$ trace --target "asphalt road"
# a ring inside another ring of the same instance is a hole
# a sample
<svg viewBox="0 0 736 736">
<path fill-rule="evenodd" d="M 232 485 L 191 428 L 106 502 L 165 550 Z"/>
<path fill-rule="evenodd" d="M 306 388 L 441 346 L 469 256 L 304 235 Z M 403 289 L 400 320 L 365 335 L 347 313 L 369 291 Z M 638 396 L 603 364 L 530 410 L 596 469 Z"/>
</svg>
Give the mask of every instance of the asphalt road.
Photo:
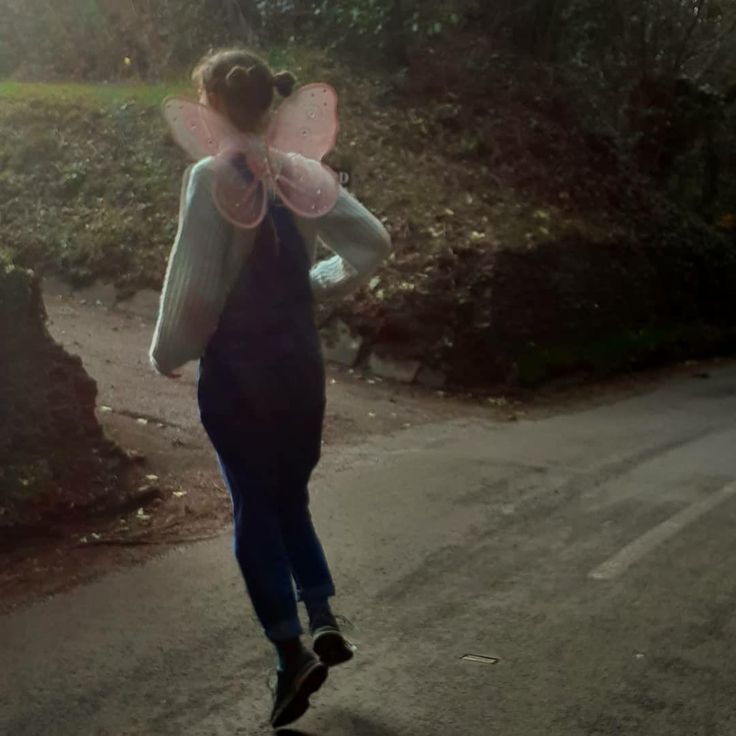
<svg viewBox="0 0 736 736">
<path fill-rule="evenodd" d="M 335 671 L 294 733 L 324 736 L 637 736 L 733 736 L 736 732 L 736 573 L 736 368 L 726 366 L 704 381 L 684 376 L 636 397 L 573 413 L 517 422 L 459 419 L 413 428 L 329 453 L 314 485 L 314 513 L 340 586 L 338 609 L 354 623 L 358 655 L 353 663 Z M 270 650 L 259 635 L 233 561 L 228 537 L 178 549 L 145 565 L 117 573 L 0 619 L 0 734 L 11 736 L 202 736 L 268 734 Z M 488 662 L 462 659 L 466 654 L 494 658 Z"/>
</svg>

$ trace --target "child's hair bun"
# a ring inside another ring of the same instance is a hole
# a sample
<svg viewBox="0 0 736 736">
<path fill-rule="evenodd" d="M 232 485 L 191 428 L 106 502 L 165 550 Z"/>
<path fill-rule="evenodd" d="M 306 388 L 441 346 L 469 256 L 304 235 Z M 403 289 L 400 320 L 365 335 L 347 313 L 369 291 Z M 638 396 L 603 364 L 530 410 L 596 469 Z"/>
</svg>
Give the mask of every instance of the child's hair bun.
<svg viewBox="0 0 736 736">
<path fill-rule="evenodd" d="M 234 66 L 227 74 L 225 80 L 227 86 L 235 90 L 241 91 L 246 89 L 251 84 L 251 69 L 248 69 L 243 66 Z"/>
<path fill-rule="evenodd" d="M 291 95 L 296 85 L 296 78 L 290 71 L 281 71 L 274 75 L 273 80 L 273 84 L 278 93 L 283 97 L 287 97 Z"/>
</svg>

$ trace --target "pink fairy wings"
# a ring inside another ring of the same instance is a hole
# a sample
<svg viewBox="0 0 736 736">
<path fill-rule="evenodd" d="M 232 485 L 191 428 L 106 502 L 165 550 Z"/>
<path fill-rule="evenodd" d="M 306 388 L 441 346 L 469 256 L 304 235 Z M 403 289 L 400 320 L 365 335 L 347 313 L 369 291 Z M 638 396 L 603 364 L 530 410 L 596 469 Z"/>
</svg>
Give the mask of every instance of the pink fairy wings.
<svg viewBox="0 0 736 736">
<path fill-rule="evenodd" d="M 209 109 L 192 101 L 178 97 L 170 97 L 163 101 L 162 111 L 171 131 L 172 136 L 177 143 L 192 159 L 196 161 L 206 157 L 217 155 L 226 142 L 238 135 L 238 131 L 225 119 Z"/>
<path fill-rule="evenodd" d="M 276 112 L 267 135 L 267 140 L 270 146 L 281 151 L 297 153 L 307 158 L 319 161 L 332 150 L 335 144 L 339 127 L 337 112 L 337 95 L 334 88 L 326 84 L 317 83 L 304 86 L 283 102 Z"/>
<path fill-rule="evenodd" d="M 306 217 L 319 217 L 333 208 L 339 194 L 339 184 L 335 173 L 321 161 L 334 146 L 339 126 L 337 114 L 337 96 L 333 88 L 325 84 L 310 84 L 301 88 L 284 102 L 275 113 L 265 139 L 239 131 L 228 121 L 210 108 L 182 98 L 173 97 L 164 101 L 163 112 L 175 140 L 193 160 L 214 156 L 214 202 L 223 216 L 238 227 L 253 228 L 259 225 L 267 211 L 269 192 L 273 192 L 296 214 Z"/>
</svg>

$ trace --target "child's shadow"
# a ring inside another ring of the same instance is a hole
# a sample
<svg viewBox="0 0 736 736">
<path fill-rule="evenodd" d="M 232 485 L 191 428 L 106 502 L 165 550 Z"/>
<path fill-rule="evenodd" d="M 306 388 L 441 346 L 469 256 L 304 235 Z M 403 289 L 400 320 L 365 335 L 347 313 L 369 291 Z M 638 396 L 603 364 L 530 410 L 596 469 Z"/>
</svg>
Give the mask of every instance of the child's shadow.
<svg viewBox="0 0 736 736">
<path fill-rule="evenodd" d="M 349 719 L 352 729 L 347 733 L 342 729 L 334 730 L 331 726 L 328 730 L 328 733 L 337 733 L 338 731 L 345 736 L 396 736 L 396 732 L 392 729 L 388 728 L 383 724 L 364 717 L 350 714 Z M 287 728 L 276 731 L 277 736 L 320 736 L 320 732 L 310 731 L 310 732 Z"/>
</svg>

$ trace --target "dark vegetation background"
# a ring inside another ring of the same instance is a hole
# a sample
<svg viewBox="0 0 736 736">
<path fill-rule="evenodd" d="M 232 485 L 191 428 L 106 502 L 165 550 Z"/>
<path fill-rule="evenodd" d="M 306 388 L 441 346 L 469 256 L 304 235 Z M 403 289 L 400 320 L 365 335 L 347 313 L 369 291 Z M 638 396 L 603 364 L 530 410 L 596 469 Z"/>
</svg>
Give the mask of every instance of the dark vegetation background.
<svg viewBox="0 0 736 736">
<path fill-rule="evenodd" d="M 736 0 L 336 0 L 331 2 L 223 0 L 0 0 L 0 250 L 13 284 L 30 278 L 23 269 L 62 275 L 79 284 L 98 279 L 115 281 L 122 293 L 160 285 L 174 232 L 183 157 L 166 137 L 157 107 L 166 93 L 187 89 L 191 65 L 210 48 L 244 42 L 262 51 L 276 67 L 291 68 L 303 81 L 330 80 L 340 92 L 342 131 L 330 164 L 352 174 L 351 189 L 388 223 L 397 251 L 364 293 L 321 311 L 320 320 L 341 318 L 365 339 L 365 350 L 421 362 L 451 384 L 468 387 L 535 385 L 561 375 L 604 374 L 656 361 L 730 351 L 736 319 Z M 0 357 L 6 372 L 22 371 L 33 351 L 1 333 Z M 15 310 L 16 288 L 0 278 L 0 309 Z M 0 427 L 14 421 L 5 402 Z"/>
</svg>

